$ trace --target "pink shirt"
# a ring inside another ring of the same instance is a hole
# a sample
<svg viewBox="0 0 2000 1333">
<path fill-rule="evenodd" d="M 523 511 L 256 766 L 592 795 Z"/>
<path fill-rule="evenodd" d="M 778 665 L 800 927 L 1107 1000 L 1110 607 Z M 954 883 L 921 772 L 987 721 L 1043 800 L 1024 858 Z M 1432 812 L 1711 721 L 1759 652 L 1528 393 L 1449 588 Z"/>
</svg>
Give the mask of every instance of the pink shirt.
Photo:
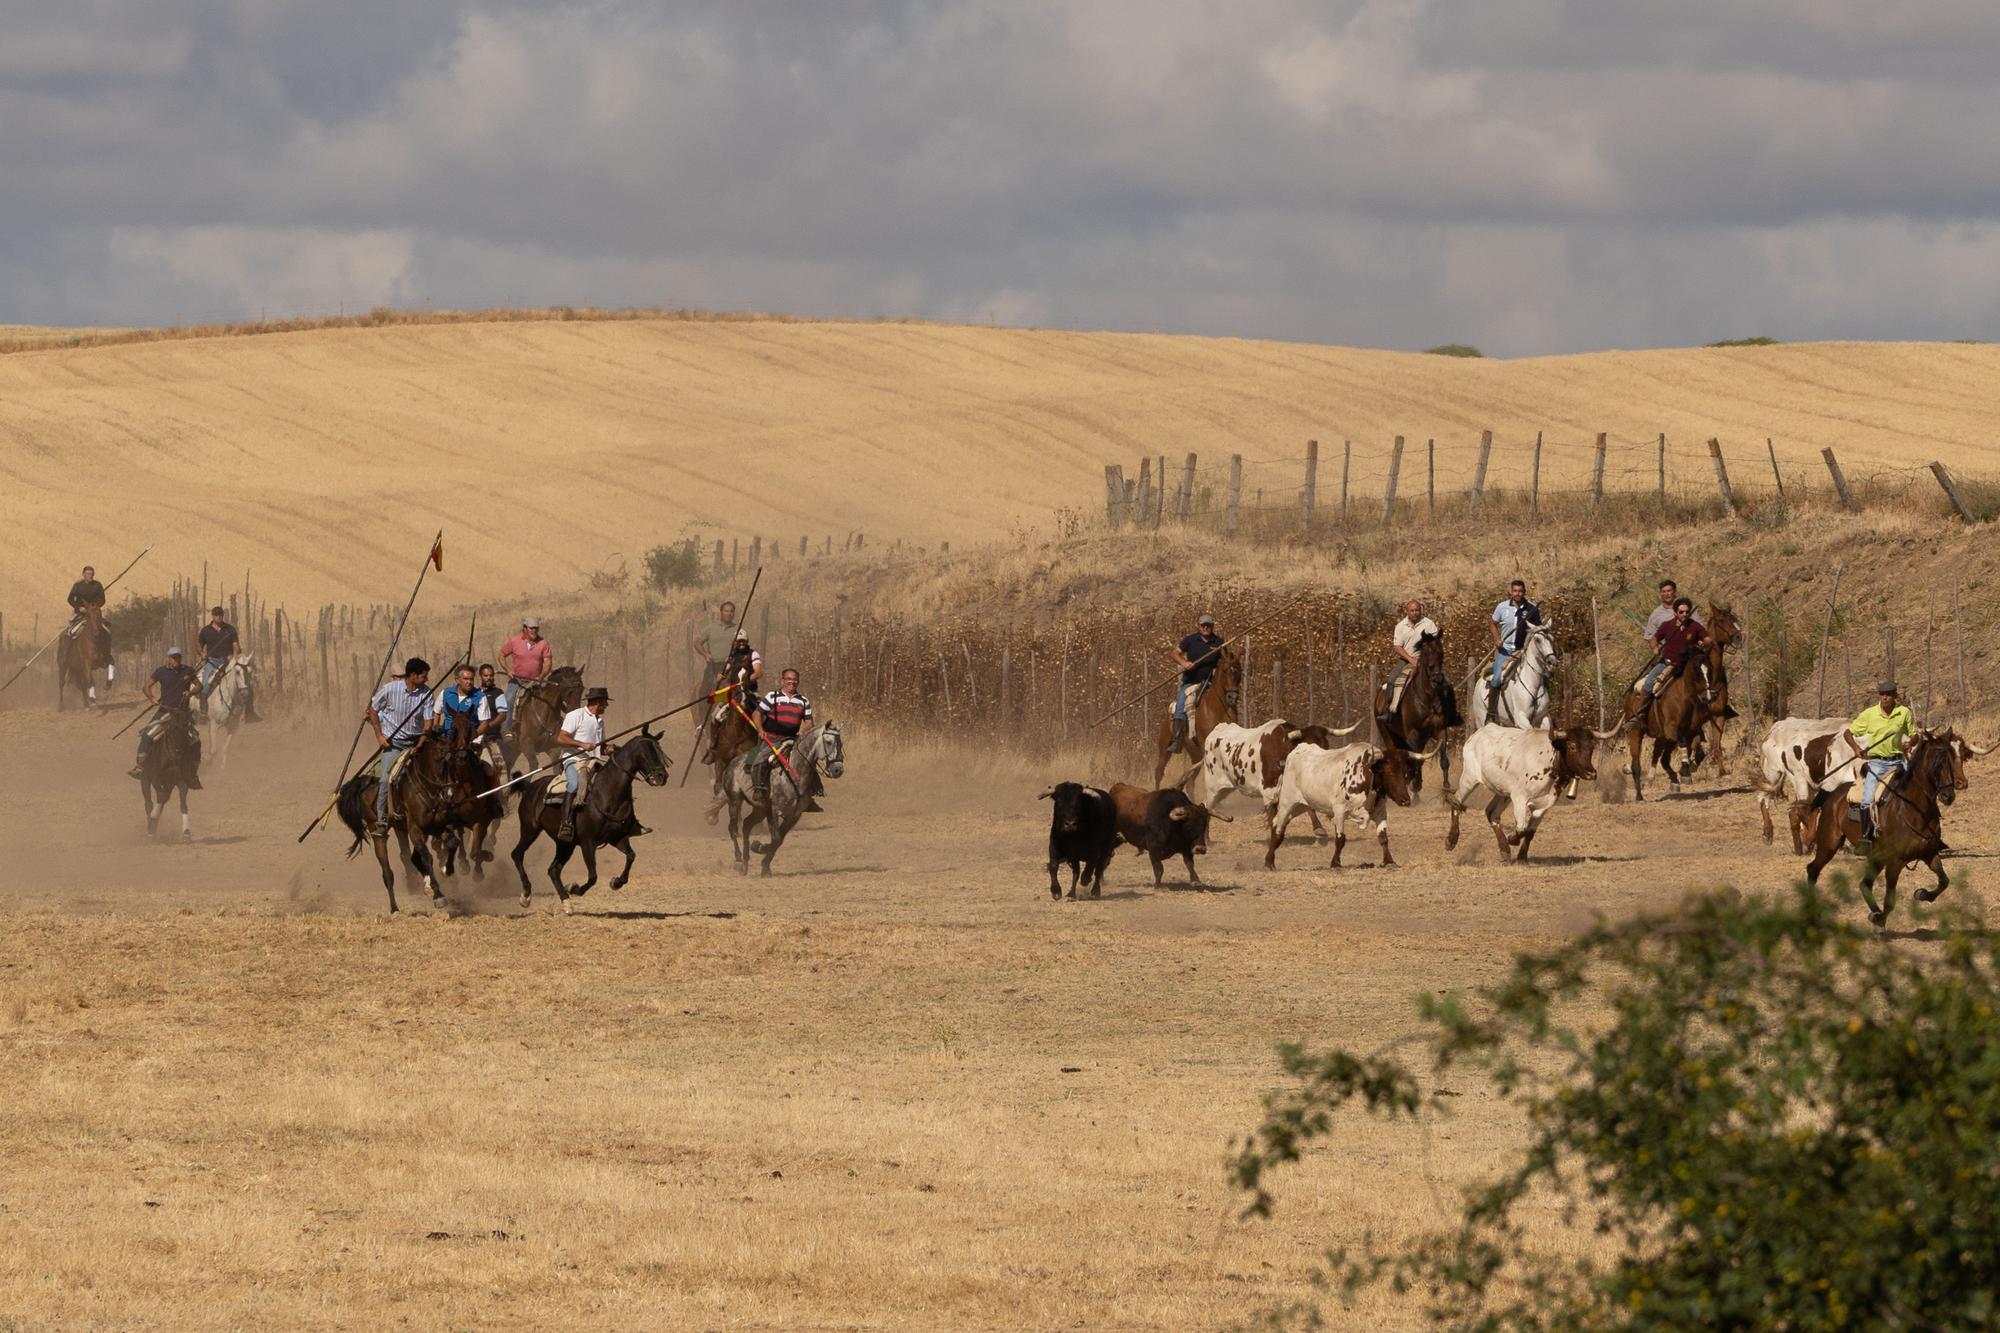
<svg viewBox="0 0 2000 1333">
<path fill-rule="evenodd" d="M 523 632 L 508 640 L 502 647 L 502 664 L 509 674 L 521 679 L 538 680 L 548 676 L 552 666 L 552 650 L 546 638 L 531 642 Z"/>
</svg>

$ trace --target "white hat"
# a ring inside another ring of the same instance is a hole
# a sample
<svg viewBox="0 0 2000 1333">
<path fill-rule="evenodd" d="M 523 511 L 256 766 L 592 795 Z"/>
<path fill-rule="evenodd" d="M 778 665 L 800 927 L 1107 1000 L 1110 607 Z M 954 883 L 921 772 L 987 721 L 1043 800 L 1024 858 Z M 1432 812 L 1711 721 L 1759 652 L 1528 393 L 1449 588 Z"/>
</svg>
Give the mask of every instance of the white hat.
<svg viewBox="0 0 2000 1333">
<path fill-rule="evenodd" d="M 532 616 L 528 616 L 523 619 L 522 623 L 524 628 L 533 628 L 537 629 L 541 628 L 539 619 Z"/>
<path fill-rule="evenodd" d="M 181 647 L 176 646 L 167 648 L 166 656 L 179 657 L 183 655 Z"/>
</svg>

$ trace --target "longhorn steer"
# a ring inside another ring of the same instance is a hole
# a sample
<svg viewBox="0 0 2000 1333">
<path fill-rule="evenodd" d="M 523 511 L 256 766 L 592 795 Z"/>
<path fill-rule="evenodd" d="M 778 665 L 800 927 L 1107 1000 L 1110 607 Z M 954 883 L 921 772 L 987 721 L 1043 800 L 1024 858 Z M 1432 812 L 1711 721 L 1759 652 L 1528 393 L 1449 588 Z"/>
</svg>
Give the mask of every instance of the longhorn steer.
<svg viewBox="0 0 2000 1333">
<path fill-rule="evenodd" d="M 1566 788 L 1572 800 L 1576 781 L 1595 779 L 1594 750 L 1596 742 L 1616 733 L 1579 728 L 1552 730 L 1545 728 L 1522 729 L 1488 723 L 1468 738 L 1461 755 L 1461 769 L 1455 794 L 1447 800 L 1452 812 L 1446 848 L 1455 849 L 1460 835 L 1459 817 L 1472 790 L 1482 785 L 1494 794 L 1485 812 L 1498 842 L 1503 862 L 1508 860 L 1509 847 L 1519 847 L 1514 863 L 1525 862 L 1533 838 L 1543 818 Z M 1501 829 L 1500 812 L 1511 801 L 1517 830 L 1510 836 Z"/>
<path fill-rule="evenodd" d="M 1346 838 L 1344 830 L 1349 817 L 1362 827 L 1375 825 L 1385 868 L 1395 866 L 1389 847 L 1384 800 L 1406 807 L 1411 801 L 1410 765 L 1405 751 L 1390 753 L 1375 745 L 1360 743 L 1333 750 L 1298 748 L 1284 766 L 1277 806 L 1278 812 L 1267 847 L 1266 869 L 1274 868 L 1275 851 L 1283 843 L 1286 827 L 1299 812 L 1314 811 L 1328 815 L 1334 823 L 1334 851 L 1331 868 L 1339 868 Z"/>
<path fill-rule="evenodd" d="M 1253 729 L 1224 723 L 1211 730 L 1204 746 L 1201 773 L 1205 799 L 1212 811 L 1233 791 L 1257 796 L 1262 802 L 1269 832 L 1275 819 L 1281 778 L 1290 755 L 1301 746 L 1310 745 L 1324 750 L 1332 748 L 1333 738 L 1351 733 L 1360 723 L 1338 731 L 1318 725 L 1296 726 L 1277 718 Z M 1316 831 L 1322 831 L 1316 812 L 1311 818 Z"/>
<path fill-rule="evenodd" d="M 1195 802 L 1176 788 L 1149 790 L 1120 783 L 1112 785 L 1108 794 L 1116 813 L 1116 834 L 1150 858 L 1157 888 L 1162 881 L 1164 860 L 1177 854 L 1184 860 L 1191 883 L 1201 883 L 1192 858 L 1206 853 L 1206 837 L 1211 817 L 1231 823 L 1229 816 L 1214 813 L 1206 806 Z"/>
<path fill-rule="evenodd" d="M 1810 805 L 1816 793 L 1829 784 L 1851 780 L 1861 751 L 1847 740 L 1848 720 L 1842 716 L 1815 719 L 1785 718 L 1773 723 L 1760 745 L 1761 774 L 1757 785 L 1763 840 L 1773 841 L 1775 833 L 1770 804 L 1775 797 L 1789 801 L 1788 817 L 1795 853 L 1802 856 L 1815 837 L 1818 812 Z"/>
<path fill-rule="evenodd" d="M 1069 866 L 1072 876 L 1068 897 L 1074 901 L 1079 881 L 1088 886 L 1091 898 L 1100 897 L 1103 870 L 1113 856 L 1120 840 L 1116 828 L 1116 812 L 1108 792 L 1066 781 L 1046 789 L 1039 798 L 1053 801 L 1048 860 L 1049 887 L 1052 898 L 1062 897 L 1057 874 L 1059 864 Z"/>
</svg>

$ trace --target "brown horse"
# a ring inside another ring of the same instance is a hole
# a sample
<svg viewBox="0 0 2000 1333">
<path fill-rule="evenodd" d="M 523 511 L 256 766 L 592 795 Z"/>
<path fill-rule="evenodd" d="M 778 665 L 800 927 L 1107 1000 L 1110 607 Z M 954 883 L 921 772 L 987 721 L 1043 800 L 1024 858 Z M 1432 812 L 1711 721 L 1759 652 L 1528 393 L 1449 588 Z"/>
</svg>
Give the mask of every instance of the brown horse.
<svg viewBox="0 0 2000 1333">
<path fill-rule="evenodd" d="M 712 767 L 711 796 L 716 803 L 723 800 L 723 777 L 732 761 L 758 745 L 758 731 L 746 715 L 756 705 L 747 696 L 747 681 L 733 684 L 727 702 L 722 705 L 720 722 L 711 718 L 708 723 L 712 743 L 702 761 Z M 709 822 L 714 824 L 721 806 L 717 805 L 709 814 Z"/>
<path fill-rule="evenodd" d="M 1626 731 L 1635 800 L 1644 800 L 1640 755 L 1646 739 L 1654 740 L 1652 760 L 1666 775 L 1671 791 L 1679 792 L 1681 779 L 1689 776 L 1698 760 L 1706 728 L 1733 714 L 1726 702 L 1725 638 L 1711 633 L 1689 656 L 1680 672 L 1657 697 L 1641 694 L 1627 695 L 1623 727 Z M 1689 751 L 1678 772 L 1668 762 L 1677 748 Z"/>
<path fill-rule="evenodd" d="M 1723 742 L 1723 720 L 1739 716 L 1729 704 L 1729 692 L 1726 665 L 1717 671 L 1713 685 L 1713 702 L 1721 711 L 1712 714 L 1708 724 L 1708 739 L 1716 759 L 1718 776 L 1726 777 L 1728 773 L 1727 752 Z M 1706 626 L 1711 636 L 1719 642 L 1725 655 L 1742 637 L 1742 628 L 1739 620 L 1727 605 L 1711 602 Z M 1698 769 L 1705 754 L 1699 744 L 1694 751 L 1690 771 Z"/>
<path fill-rule="evenodd" d="M 1936 875 L 1936 886 L 1916 892 L 1918 900 L 1931 903 L 1949 887 L 1949 877 L 1938 862 L 1943 849 L 1940 808 L 1953 804 L 1957 790 L 1966 785 L 1962 747 L 1952 731 L 1919 733 L 1908 753 L 1907 775 L 1899 784 L 1887 779 L 1876 790 L 1875 836 L 1864 852 L 1866 864 L 1860 887 L 1874 925 L 1882 927 L 1895 904 L 1899 876 L 1906 865 L 1921 860 Z M 1859 813 L 1848 801 L 1846 783 L 1835 791 L 1817 793 L 1810 807 L 1817 818 L 1813 856 L 1806 868 L 1807 881 L 1816 884 L 1824 867 L 1845 843 L 1863 847 Z M 1879 907 L 1871 890 L 1877 876 L 1887 873 L 1884 898 Z"/>
<path fill-rule="evenodd" d="M 452 873 L 455 855 L 462 845 L 461 831 L 471 831 L 471 843 L 465 850 L 475 879 L 483 878 L 480 856 L 487 830 L 505 811 L 499 796 L 480 796 L 498 783 L 493 770 L 479 756 L 470 728 L 463 728 L 459 742 L 451 739 L 452 733 L 427 733 L 411 751 L 395 780 L 391 819 L 386 827 L 376 820 L 376 772 L 371 761 L 342 786 L 336 803 L 339 815 L 355 837 L 346 854 L 352 859 L 366 838 L 373 842 L 392 914 L 399 910 L 387 845 L 388 832 L 393 828 L 407 875 L 418 875 L 436 907 L 444 904 L 437 862 L 430 849 L 434 841 L 446 853 L 445 874 Z"/>
<path fill-rule="evenodd" d="M 1375 720 L 1386 750 L 1406 752 L 1409 757 L 1409 787 L 1411 794 L 1422 792 L 1422 764 L 1418 757 L 1451 726 L 1460 722 L 1450 696 L 1451 684 L 1446 671 L 1440 634 L 1425 634 L 1417 649 L 1418 662 L 1410 670 L 1396 708 L 1389 710 L 1390 685 L 1386 681 L 1377 692 Z M 1444 785 L 1450 787 L 1450 754 L 1440 745 L 1436 752 Z"/>
<path fill-rule="evenodd" d="M 577 667 L 565 666 L 554 669 L 545 679 L 525 686 L 518 695 L 512 710 L 512 751 L 508 761 L 523 760 L 531 768 L 539 764 L 543 754 L 554 757 L 556 740 L 563 718 L 581 705 L 584 686 L 582 671 Z"/>
<path fill-rule="evenodd" d="M 67 628 L 59 639 L 57 673 L 59 712 L 66 708 L 65 687 L 73 688 L 84 698 L 86 708 L 95 707 L 97 702 L 96 673 L 114 669 L 110 634 L 102 619 L 102 607 L 86 606 L 79 611 L 83 621 L 72 634 Z"/>
<path fill-rule="evenodd" d="M 547 799 L 551 786 L 565 781 L 560 771 L 528 783 L 518 809 L 519 837 L 511 856 L 520 878 L 522 907 L 530 906 L 532 887 L 523 859 L 528 848 L 545 832 L 556 842 L 554 854 L 547 872 L 565 912 L 570 912 L 569 898 L 585 894 L 597 881 L 596 848 L 611 844 L 625 855 L 624 867 L 609 883 L 615 891 L 627 883 L 636 857 L 629 838 L 645 831 L 636 818 L 632 798 L 635 776 L 654 788 L 666 784 L 670 762 L 650 727 L 643 727 L 639 735 L 611 747 L 608 760 L 597 768 L 573 814 L 573 840 L 559 838 L 562 806 Z M 565 888 L 561 873 L 571 855 L 581 849 L 587 877 L 580 886 Z"/>
<path fill-rule="evenodd" d="M 1203 690 L 1189 719 L 1185 752 L 1194 767 L 1200 765 L 1209 731 L 1221 723 L 1239 723 L 1238 709 L 1242 677 L 1240 658 L 1231 653 L 1218 650 L 1215 670 L 1207 688 Z M 1154 787 L 1159 788 L 1168 761 L 1173 735 L 1173 719 L 1170 710 L 1156 731 L 1156 765 L 1154 775 Z M 1177 681 L 1174 688 L 1181 689 Z"/>
</svg>

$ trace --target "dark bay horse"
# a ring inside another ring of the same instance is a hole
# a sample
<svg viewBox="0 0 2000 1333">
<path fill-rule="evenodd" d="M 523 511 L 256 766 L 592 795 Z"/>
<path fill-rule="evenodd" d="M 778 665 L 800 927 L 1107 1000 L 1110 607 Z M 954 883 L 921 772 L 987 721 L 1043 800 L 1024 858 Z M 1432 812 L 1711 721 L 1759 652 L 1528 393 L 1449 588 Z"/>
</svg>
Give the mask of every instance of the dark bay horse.
<svg viewBox="0 0 2000 1333">
<path fill-rule="evenodd" d="M 1966 785 L 1962 746 L 1950 729 L 1943 732 L 1921 731 L 1908 753 L 1907 775 L 1898 783 L 1886 779 L 1876 790 L 1875 839 L 1865 847 L 1866 864 L 1860 887 L 1873 924 L 1881 928 L 1895 905 L 1898 880 L 1905 865 L 1921 861 L 1936 875 L 1936 886 L 1916 892 L 1918 900 L 1931 903 L 1949 887 L 1949 878 L 1938 860 L 1946 845 L 1941 836 L 1941 807 L 1952 805 L 1958 790 Z M 1846 783 L 1835 791 L 1817 793 L 1810 807 L 1817 820 L 1814 836 L 1814 854 L 1806 868 L 1807 881 L 1816 884 L 1824 867 L 1844 844 L 1862 846 L 1859 811 L 1849 803 Z M 1884 898 L 1879 907 L 1872 891 L 1876 877 L 1886 874 Z"/>
<path fill-rule="evenodd" d="M 1725 659 L 1717 670 L 1712 699 L 1720 711 L 1713 714 L 1708 722 L 1708 741 L 1716 759 L 1718 776 L 1728 776 L 1727 752 L 1723 742 L 1723 721 L 1739 716 L 1730 706 L 1725 654 L 1742 638 L 1742 625 L 1729 606 L 1711 602 L 1706 628 L 1722 647 Z M 1702 747 L 1696 747 L 1690 771 L 1699 767 L 1703 757 Z"/>
<path fill-rule="evenodd" d="M 162 732 L 150 747 L 142 764 L 140 783 L 146 814 L 148 836 L 156 836 L 159 818 L 165 812 L 169 796 L 177 792 L 183 841 L 192 841 L 188 807 L 188 792 L 197 777 L 200 759 L 199 739 L 189 709 L 184 705 L 169 714 Z"/>
<path fill-rule="evenodd" d="M 735 688 L 722 708 L 723 716 L 719 722 L 711 720 L 712 743 L 704 761 L 712 767 L 711 792 L 712 798 L 719 801 L 723 796 L 723 776 L 732 762 L 759 744 L 758 731 L 736 705 L 741 703 L 746 710 L 753 707 L 742 698 L 742 688 Z M 711 823 L 715 822 L 716 811 L 711 809 L 709 817 Z"/>
<path fill-rule="evenodd" d="M 597 881 L 596 848 L 611 844 L 625 855 L 624 866 L 609 884 L 615 890 L 627 884 L 636 857 L 629 839 L 643 829 L 635 815 L 632 798 L 635 777 L 656 788 L 667 783 L 670 761 L 649 726 L 636 736 L 611 747 L 608 759 L 592 773 L 585 796 L 573 812 L 575 841 L 559 839 L 562 807 L 546 800 L 552 783 L 560 792 L 563 776 L 560 770 L 527 783 L 519 805 L 519 838 L 511 856 L 520 878 L 523 908 L 531 903 L 532 885 L 523 861 L 527 849 L 545 832 L 555 843 L 554 855 L 547 872 L 565 912 L 570 911 L 569 898 L 585 894 Z M 571 855 L 581 849 L 588 878 L 580 886 L 565 888 L 561 873 Z"/>
<path fill-rule="evenodd" d="M 1627 695 L 1625 722 L 1635 800 L 1644 800 L 1640 754 L 1647 739 L 1653 740 L 1652 763 L 1665 772 L 1671 792 L 1680 791 L 1680 780 L 1692 773 L 1708 727 L 1719 728 L 1721 719 L 1735 714 L 1727 707 L 1725 655 L 1727 640 L 1713 633 L 1690 654 L 1682 670 L 1658 696 Z M 1669 761 L 1677 748 L 1689 751 L 1677 773 Z"/>
<path fill-rule="evenodd" d="M 1457 725 L 1456 710 L 1447 707 L 1447 692 L 1450 688 L 1440 634 L 1424 634 L 1417 649 L 1418 663 L 1411 667 L 1395 709 L 1387 708 L 1391 685 L 1386 681 L 1378 691 L 1375 719 L 1385 750 L 1406 752 L 1410 757 L 1409 786 L 1411 794 L 1422 792 L 1422 763 L 1418 757 L 1452 725 Z M 1441 745 L 1436 751 L 1443 784 L 1449 789 L 1451 781 L 1449 752 Z"/>
<path fill-rule="evenodd" d="M 512 711 L 513 748 L 508 761 L 523 760 L 530 769 L 540 763 L 542 754 L 554 756 L 556 739 L 563 719 L 568 713 L 581 706 L 584 686 L 581 668 L 565 666 L 554 669 L 544 680 L 525 686 L 517 698 Z"/>
<path fill-rule="evenodd" d="M 65 688 L 72 688 L 83 697 L 86 708 L 95 706 L 97 701 L 96 674 L 100 671 L 110 672 L 114 669 L 110 634 L 103 622 L 101 607 L 87 606 L 81 610 L 82 622 L 72 634 L 67 627 L 59 640 L 57 658 L 58 711 L 66 709 Z"/>
<path fill-rule="evenodd" d="M 1185 754 L 1194 766 L 1201 765 L 1208 733 L 1219 724 L 1240 722 L 1238 714 L 1242 676 L 1240 657 L 1230 652 L 1220 651 L 1217 655 L 1216 669 L 1207 688 L 1203 690 L 1189 718 Z M 1153 787 L 1159 788 L 1167 765 L 1173 736 L 1173 719 L 1170 711 L 1159 725 L 1156 735 L 1156 762 Z M 1176 681 L 1173 687 L 1178 690 L 1182 687 Z"/>
<path fill-rule="evenodd" d="M 353 858 L 365 839 L 372 840 L 392 913 L 398 912 L 394 872 L 387 848 L 388 833 L 393 828 L 406 874 L 414 874 L 429 892 L 434 906 L 444 906 L 445 898 L 438 881 L 440 868 L 430 849 L 435 842 L 446 852 L 446 874 L 462 844 L 461 831 L 473 833 L 468 856 L 475 878 L 483 877 L 479 856 L 487 828 L 504 810 L 500 797 L 479 795 L 498 783 L 492 768 L 482 760 L 467 728 L 460 742 L 452 741 L 450 733 L 427 733 L 412 750 L 395 778 L 390 823 L 385 827 L 376 819 L 376 766 L 370 761 L 340 788 L 337 811 L 355 838 L 346 855 Z"/>
</svg>

